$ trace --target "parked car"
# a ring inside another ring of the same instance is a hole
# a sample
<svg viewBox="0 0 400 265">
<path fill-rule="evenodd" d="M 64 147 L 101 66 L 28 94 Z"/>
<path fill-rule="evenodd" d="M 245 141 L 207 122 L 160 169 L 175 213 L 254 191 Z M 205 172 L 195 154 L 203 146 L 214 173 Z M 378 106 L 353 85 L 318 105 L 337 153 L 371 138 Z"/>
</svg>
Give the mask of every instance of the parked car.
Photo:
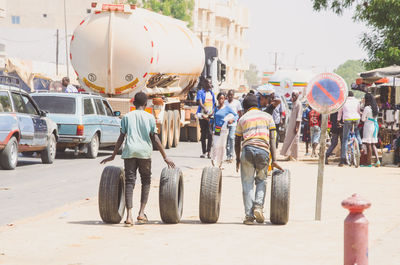
<svg viewBox="0 0 400 265">
<path fill-rule="evenodd" d="M 16 168 L 18 157 L 18 153 L 22 151 L 25 155 L 29 155 L 35 152 L 40 153 L 41 159 L 43 163 L 49 164 L 53 163 L 56 153 L 56 142 L 58 135 L 57 125 L 46 117 L 46 113 L 38 107 L 29 94 L 20 89 L 18 79 L 8 76 L 0 76 L 0 164 L 1 168 L 10 170 Z"/>
<path fill-rule="evenodd" d="M 38 92 L 31 95 L 40 107 L 44 110 L 48 112 L 48 117 L 57 123 L 59 134 L 57 145 L 57 151 L 62 152 L 67 148 L 73 148 L 76 153 L 81 152 L 86 153 L 86 157 L 93 158 L 97 157 L 99 148 L 106 147 L 115 146 L 120 133 L 120 112 L 114 112 L 106 99 L 98 95 L 83 93 L 72 93 Z"/>
</svg>

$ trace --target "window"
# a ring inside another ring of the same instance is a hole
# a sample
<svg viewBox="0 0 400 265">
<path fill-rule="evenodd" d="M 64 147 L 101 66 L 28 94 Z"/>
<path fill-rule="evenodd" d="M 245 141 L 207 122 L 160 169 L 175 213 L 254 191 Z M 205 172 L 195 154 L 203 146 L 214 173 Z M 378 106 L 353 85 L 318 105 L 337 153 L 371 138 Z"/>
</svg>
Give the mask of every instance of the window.
<svg viewBox="0 0 400 265">
<path fill-rule="evenodd" d="M 97 113 L 99 115 L 105 115 L 105 111 L 101 100 L 99 99 L 94 99 L 95 104 Z"/>
<path fill-rule="evenodd" d="M 113 113 L 113 112 L 107 101 L 103 100 L 103 103 L 106 110 L 107 116 L 114 116 Z"/>
<path fill-rule="evenodd" d="M 0 91 L 0 112 L 12 112 L 11 102 L 8 93 L 5 91 Z"/>
<path fill-rule="evenodd" d="M 12 20 L 12 24 L 20 24 L 20 16 L 12 16 L 11 18 Z"/>
<path fill-rule="evenodd" d="M 43 14 L 43 18 L 47 18 L 47 14 Z"/>
<path fill-rule="evenodd" d="M 92 101 L 90 98 L 84 98 L 83 102 L 84 114 L 84 115 L 88 115 L 95 114 L 95 113 Z"/>
<path fill-rule="evenodd" d="M 34 105 L 32 101 L 29 97 L 25 95 L 21 95 L 24 102 L 25 106 L 26 113 L 35 115 L 39 115 L 39 111 L 37 109 Z"/>
<path fill-rule="evenodd" d="M 91 9 L 87 9 L 86 11 L 89 15 L 91 13 Z"/>
<path fill-rule="evenodd" d="M 23 101 L 20 95 L 21 94 L 13 93 L 12 94 L 12 99 L 14 103 L 15 111 L 21 113 L 25 113 L 25 106 Z"/>
<path fill-rule="evenodd" d="M 33 97 L 35 101 L 41 109 L 50 112 L 48 113 L 65 114 L 75 114 L 76 112 L 76 100 L 74 97 L 70 97 L 48 96 L 44 96 L 35 95 L 31 96 Z"/>
</svg>

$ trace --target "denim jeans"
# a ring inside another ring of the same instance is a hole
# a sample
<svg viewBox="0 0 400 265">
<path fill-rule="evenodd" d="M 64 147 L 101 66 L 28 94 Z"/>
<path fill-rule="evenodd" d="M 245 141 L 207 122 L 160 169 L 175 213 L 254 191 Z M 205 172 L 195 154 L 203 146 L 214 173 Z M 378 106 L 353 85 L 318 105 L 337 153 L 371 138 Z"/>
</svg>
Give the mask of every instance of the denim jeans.
<svg viewBox="0 0 400 265">
<path fill-rule="evenodd" d="M 347 148 L 348 138 L 350 132 L 352 128 L 352 124 L 354 124 L 354 131 L 356 134 L 356 138 L 358 142 L 359 145 L 363 144 L 360 136 L 360 133 L 358 128 L 359 120 L 355 120 L 357 121 L 344 121 L 343 132 L 342 144 L 341 151 L 341 161 L 342 163 L 346 161 Z"/>
<path fill-rule="evenodd" d="M 243 200 L 245 211 L 245 216 L 253 216 L 253 212 L 254 206 L 258 206 L 263 207 L 265 199 L 266 187 L 266 183 L 267 173 L 269 162 L 269 153 L 262 149 L 252 146 L 245 146 L 242 151 L 240 164 L 241 168 L 241 178 L 242 184 Z M 256 187 L 255 192 L 254 191 L 254 182 Z"/>
<path fill-rule="evenodd" d="M 236 126 L 229 126 L 229 132 L 227 140 L 226 152 L 228 160 L 233 158 L 234 147 L 235 137 Z"/>
</svg>

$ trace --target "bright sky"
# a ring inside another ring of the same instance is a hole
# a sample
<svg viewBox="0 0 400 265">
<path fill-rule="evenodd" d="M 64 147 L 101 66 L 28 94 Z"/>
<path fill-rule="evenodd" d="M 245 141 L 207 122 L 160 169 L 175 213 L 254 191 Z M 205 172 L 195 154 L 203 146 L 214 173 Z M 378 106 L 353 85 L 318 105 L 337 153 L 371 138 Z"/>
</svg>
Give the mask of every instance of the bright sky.
<svg viewBox="0 0 400 265">
<path fill-rule="evenodd" d="M 248 53 L 249 63 L 255 63 L 261 71 L 274 69 L 274 52 L 278 52 L 278 67 L 294 68 L 296 62 L 298 68 L 310 68 L 315 67 L 317 71 L 331 71 L 349 59 L 364 59 L 367 55 L 359 45 L 360 36 L 367 30 L 364 25 L 352 21 L 352 12 L 347 12 L 342 16 L 338 16 L 331 12 L 317 12 L 313 11 L 311 0 L 239 0 L 239 2 L 248 7 L 250 14 L 250 27 L 247 33 L 250 46 Z"/>
</svg>

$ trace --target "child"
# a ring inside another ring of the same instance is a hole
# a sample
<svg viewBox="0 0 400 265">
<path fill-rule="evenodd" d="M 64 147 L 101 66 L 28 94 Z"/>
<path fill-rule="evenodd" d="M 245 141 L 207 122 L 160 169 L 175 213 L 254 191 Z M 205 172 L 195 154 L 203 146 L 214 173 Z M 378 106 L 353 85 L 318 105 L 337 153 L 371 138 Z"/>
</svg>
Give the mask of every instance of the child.
<svg viewBox="0 0 400 265">
<path fill-rule="evenodd" d="M 125 196 L 127 212 L 127 218 L 125 222 L 127 226 L 133 226 L 132 211 L 132 201 L 133 191 L 136 179 L 136 172 L 139 170 L 142 185 L 141 196 L 141 205 L 137 219 L 139 223 L 146 223 L 148 220 L 144 210 L 148 200 L 151 178 L 151 156 L 153 148 L 151 143 L 154 143 L 160 152 L 168 166 L 174 168 L 175 164 L 167 157 L 159 139 L 156 133 L 157 130 L 154 116 L 144 111 L 147 104 L 147 94 L 140 92 L 134 96 L 134 103 L 136 110 L 128 113 L 123 118 L 121 122 L 121 132 L 112 155 L 100 162 L 103 164 L 113 160 L 125 139 L 125 143 L 122 154 L 122 159 L 124 159 L 125 175 Z"/>
</svg>

